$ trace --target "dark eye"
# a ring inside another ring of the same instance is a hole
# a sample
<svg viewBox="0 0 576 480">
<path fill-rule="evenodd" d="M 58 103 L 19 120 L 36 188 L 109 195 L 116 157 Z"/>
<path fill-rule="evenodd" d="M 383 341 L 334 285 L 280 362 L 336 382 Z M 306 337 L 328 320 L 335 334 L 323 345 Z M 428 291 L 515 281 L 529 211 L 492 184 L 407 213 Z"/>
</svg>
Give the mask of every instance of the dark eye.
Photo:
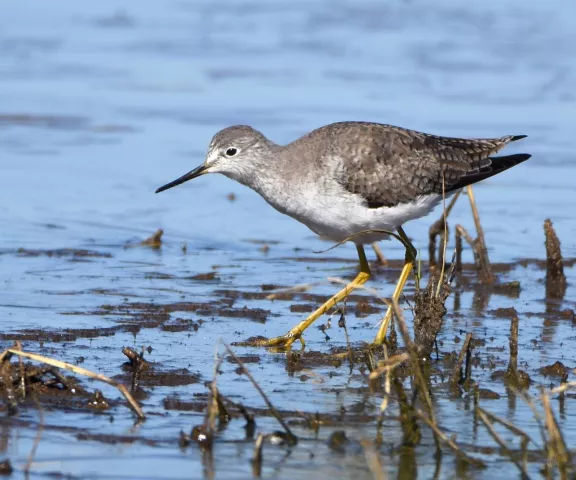
<svg viewBox="0 0 576 480">
<path fill-rule="evenodd" d="M 237 154 L 238 150 L 236 148 L 232 147 L 230 148 L 228 148 L 225 153 L 227 156 L 231 157 Z"/>
</svg>

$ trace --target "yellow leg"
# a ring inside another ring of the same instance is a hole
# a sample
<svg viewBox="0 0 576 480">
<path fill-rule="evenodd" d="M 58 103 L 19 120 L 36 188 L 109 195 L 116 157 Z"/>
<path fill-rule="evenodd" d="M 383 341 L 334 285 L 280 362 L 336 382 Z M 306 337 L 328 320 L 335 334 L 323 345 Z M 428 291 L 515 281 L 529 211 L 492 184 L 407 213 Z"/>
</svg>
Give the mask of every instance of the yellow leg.
<svg viewBox="0 0 576 480">
<path fill-rule="evenodd" d="M 372 246 L 377 258 L 380 265 L 387 266 L 388 264 L 386 257 L 384 255 L 381 250 L 379 246 L 375 241 L 373 244 L 372 242 Z"/>
<path fill-rule="evenodd" d="M 399 298 L 406 283 L 413 268 L 416 257 L 416 250 L 401 227 L 399 227 L 398 230 L 399 235 L 404 241 L 406 248 L 405 263 L 399 279 L 392 296 L 392 301 L 397 301 Z M 379 329 L 374 341 L 374 344 L 379 345 L 383 344 L 387 333 L 387 331 L 393 315 L 393 307 L 389 306 L 386 314 Z"/>
<path fill-rule="evenodd" d="M 287 334 L 270 339 L 241 342 L 236 343 L 236 345 L 243 346 L 257 346 L 272 347 L 289 348 L 296 340 L 300 340 L 304 346 L 304 342 L 302 336 L 303 332 L 317 319 L 328 311 L 345 298 L 356 288 L 364 284 L 370 278 L 370 271 L 363 246 L 357 244 L 357 248 L 360 261 L 360 271 L 353 281 L 347 285 L 340 291 L 321 306 L 303 321 L 291 329 Z"/>
</svg>

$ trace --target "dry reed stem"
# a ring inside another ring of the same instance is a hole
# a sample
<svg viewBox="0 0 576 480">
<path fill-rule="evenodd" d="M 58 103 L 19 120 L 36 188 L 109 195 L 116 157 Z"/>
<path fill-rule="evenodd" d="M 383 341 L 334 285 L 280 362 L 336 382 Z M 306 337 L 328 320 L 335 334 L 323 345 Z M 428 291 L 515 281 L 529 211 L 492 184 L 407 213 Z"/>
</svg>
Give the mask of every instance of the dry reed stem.
<svg viewBox="0 0 576 480">
<path fill-rule="evenodd" d="M 37 431 L 32 448 L 28 457 L 27 462 L 24 468 L 25 477 L 29 479 L 29 474 L 37 449 L 39 444 L 41 440 L 45 424 L 44 411 L 39 402 L 36 395 L 32 395 L 37 406 L 39 414 L 39 423 Z"/>
<path fill-rule="evenodd" d="M 393 305 L 394 313 L 398 321 L 398 325 L 410 358 L 411 364 L 416 382 L 419 388 L 420 394 L 431 418 L 434 423 L 436 422 L 431 399 L 429 395 L 427 383 L 420 367 L 418 351 L 416 346 L 410 337 L 404 317 L 399 308 L 398 303 L 394 300 Z"/>
<path fill-rule="evenodd" d="M 211 434 L 214 434 L 216 426 L 216 417 L 220 412 L 220 408 L 221 402 L 219 398 L 219 393 L 217 387 L 217 379 L 220 367 L 223 360 L 218 354 L 219 343 L 217 343 L 214 354 L 214 359 L 213 378 L 210 387 L 210 392 L 207 411 L 205 417 L 205 424 Z"/>
<path fill-rule="evenodd" d="M 516 426 L 510 422 L 478 406 L 478 402 L 475 396 L 475 408 L 474 412 L 477 417 L 478 412 L 482 411 L 486 417 L 487 417 L 494 423 L 498 423 L 508 429 L 509 431 L 518 436 L 521 437 L 522 463 L 526 470 L 528 459 L 528 447 L 527 449 L 529 443 L 536 445 L 529 435 Z M 539 428 L 542 425 L 538 424 Z"/>
<path fill-rule="evenodd" d="M 510 353 L 510 357 L 508 367 L 508 375 L 513 374 L 517 379 L 518 371 L 517 365 L 518 361 L 518 346 L 519 324 L 519 320 L 518 315 L 514 314 L 511 320 L 510 334 L 509 345 Z"/>
<path fill-rule="evenodd" d="M 313 252 L 317 254 L 326 253 L 344 244 L 349 241 L 351 241 L 355 238 L 367 234 L 374 234 L 372 233 L 384 234 L 392 237 L 399 241 L 408 251 L 413 248 L 410 243 L 403 239 L 399 233 L 388 230 L 380 229 L 369 229 L 365 230 L 359 231 L 332 245 L 332 246 L 324 250 L 316 251 Z"/>
<path fill-rule="evenodd" d="M 559 394 L 572 389 L 576 389 L 576 381 L 572 381 L 570 382 L 566 382 L 559 386 L 552 389 L 547 393 L 550 395 L 555 394 Z"/>
<path fill-rule="evenodd" d="M 542 441 L 542 445 L 545 446 L 547 441 L 545 427 L 544 429 L 543 420 L 540 413 L 537 409 L 536 406 L 530 397 L 524 391 L 513 388 L 510 389 L 517 395 L 528 405 L 532 412 L 540 433 L 540 436 Z"/>
<path fill-rule="evenodd" d="M 453 369 L 450 381 L 451 386 L 457 387 L 460 382 L 462 378 L 462 366 L 471 342 L 472 334 L 468 333 L 463 344 L 456 363 L 453 368 Z"/>
<path fill-rule="evenodd" d="M 394 369 L 402 363 L 406 361 L 411 357 L 406 353 L 395 355 L 394 356 L 378 362 L 378 367 L 371 372 L 369 376 L 369 381 L 372 381 L 385 374 L 385 382 L 384 389 L 385 395 L 380 407 L 380 412 L 382 413 L 387 409 L 390 395 L 391 393 L 391 379 Z M 385 348 L 385 355 L 387 358 L 387 352 Z"/>
<path fill-rule="evenodd" d="M 369 380 L 373 380 L 395 368 L 400 364 L 410 359 L 409 353 L 403 353 L 395 355 L 384 360 L 379 361 L 377 368 L 372 371 L 369 376 Z"/>
<path fill-rule="evenodd" d="M 456 227 L 456 231 L 458 235 L 462 238 L 464 238 L 471 248 L 474 250 L 475 241 L 474 240 L 468 233 L 466 229 L 462 226 L 461 225 L 457 225 Z"/>
<path fill-rule="evenodd" d="M 559 471 L 561 479 L 569 478 L 568 476 L 571 469 L 571 456 L 567 448 L 563 437 L 550 405 L 550 398 L 547 392 L 542 391 L 541 396 L 541 400 L 545 415 L 545 425 L 548 436 L 548 441 L 546 445 L 550 459 L 555 461 Z"/>
<path fill-rule="evenodd" d="M 253 455 L 251 460 L 253 477 L 257 478 L 261 477 L 262 470 L 263 452 L 263 444 L 265 437 L 264 433 L 259 433 L 254 445 Z"/>
<path fill-rule="evenodd" d="M 477 416 L 482 422 L 486 427 L 490 435 L 503 450 L 510 459 L 518 468 L 522 474 L 524 478 L 529 478 L 528 474 L 526 470 L 526 465 L 519 462 L 515 455 L 503 439 L 499 436 L 490 420 L 483 409 L 477 406 Z"/>
<path fill-rule="evenodd" d="M 354 357 L 347 328 L 345 314 L 344 309 L 339 308 L 336 313 L 340 312 L 340 318 L 338 322 L 339 328 L 343 328 L 345 335 L 345 337 L 347 348 L 349 363 L 351 371 L 352 372 L 354 361 Z"/>
<path fill-rule="evenodd" d="M 446 262 L 445 262 L 447 246 L 448 242 L 448 226 L 447 222 L 448 212 L 446 206 L 445 183 L 445 176 L 443 171 L 442 178 L 442 189 L 443 211 L 443 224 L 444 234 L 442 256 L 441 260 L 442 266 L 436 292 L 436 297 L 439 297 L 444 279 Z"/>
<path fill-rule="evenodd" d="M 8 350 L 4 350 L 1 354 L 0 352 L 0 363 L 1 365 L 4 361 L 6 357 L 10 352 Z"/>
<path fill-rule="evenodd" d="M 139 419 L 143 420 L 146 418 L 142 410 L 127 388 L 122 384 L 108 377 L 74 365 L 54 359 L 37 354 L 22 351 L 11 348 L 4 351 L 0 356 L 0 362 L 7 354 L 11 354 L 27 358 L 59 368 L 65 369 L 77 374 L 83 375 L 106 383 L 118 389 L 126 399 L 129 405 L 136 414 Z"/>
<path fill-rule="evenodd" d="M 270 294 L 265 297 L 268 300 L 274 300 L 282 295 L 294 293 L 303 293 L 309 290 L 315 286 L 319 285 L 323 282 L 313 283 L 303 284 L 297 285 L 283 289 L 279 289 Z"/>
<path fill-rule="evenodd" d="M 426 407 L 431 422 L 436 426 L 436 420 L 432 402 L 429 393 L 427 384 L 423 373 L 420 367 L 418 351 L 416 346 L 410 337 L 404 317 L 399 308 L 397 301 L 393 301 L 393 306 L 394 312 L 406 348 L 410 357 L 410 361 L 414 376 L 415 381 L 418 388 L 418 393 Z M 436 433 L 434 436 L 437 452 L 441 452 L 440 441 Z"/>
<path fill-rule="evenodd" d="M 0 383 L 4 384 L 5 393 L 3 396 L 5 402 L 7 406 L 7 415 L 10 416 L 16 414 L 18 410 L 18 402 L 13 388 L 12 373 L 12 366 L 10 362 L 4 362 L 4 361 L 0 363 Z"/>
<path fill-rule="evenodd" d="M 475 200 L 474 194 L 471 186 L 470 185 L 466 187 L 469 200 L 477 233 L 477 237 L 474 241 L 462 226 L 458 225 L 456 227 L 457 234 L 462 236 L 472 248 L 475 262 L 480 278 L 483 283 L 493 283 L 495 279 L 491 267 L 486 246 L 484 234 Z"/>
<path fill-rule="evenodd" d="M 364 284 L 365 285 L 356 285 L 353 290 L 365 290 L 379 300 L 386 306 L 391 305 L 391 301 L 383 297 L 374 289 Z M 332 283 L 340 284 L 347 285 L 351 282 L 340 277 L 327 277 L 327 280 Z M 376 327 L 380 325 L 381 321 L 376 325 Z"/>
<path fill-rule="evenodd" d="M 290 443 L 294 446 L 297 442 L 297 437 L 292 432 L 288 426 L 254 378 L 244 364 L 227 344 L 223 342 L 224 347 L 227 351 L 239 365 L 243 372 L 248 378 L 260 395 L 270 410 L 272 414 L 280 424 L 286 433 Z"/>
<path fill-rule="evenodd" d="M 460 458 L 469 464 L 479 467 L 484 467 L 485 463 L 481 460 L 468 455 L 457 445 L 455 441 L 444 434 L 432 420 L 425 415 L 421 410 L 417 410 L 416 415 L 433 430 L 435 436 L 441 440 L 445 444 Z"/>
<path fill-rule="evenodd" d="M 461 238 L 464 238 L 469 245 L 471 247 L 474 259 L 474 263 L 481 280 L 485 283 L 491 283 L 494 279 L 491 272 L 491 269 L 486 270 L 486 262 L 483 258 L 481 249 L 478 246 L 478 239 L 474 240 L 468 233 L 464 227 L 460 225 L 456 225 L 456 247 L 458 266 L 457 271 L 462 272 L 462 262 L 461 258 L 462 246 Z"/>
<path fill-rule="evenodd" d="M 563 267 L 563 259 L 561 251 L 561 245 L 557 235 L 550 219 L 546 219 L 544 224 L 546 255 L 546 296 L 557 299 L 562 299 L 565 293 L 567 282 Z"/>
<path fill-rule="evenodd" d="M 379 264 L 383 266 L 387 266 L 388 262 L 382 251 L 379 246 L 375 241 L 373 244 L 372 242 L 372 247 L 376 255 Z"/>
<path fill-rule="evenodd" d="M 447 219 L 461 193 L 461 189 L 455 193 L 447 207 L 444 204 L 443 215 L 429 227 L 429 262 L 430 268 L 436 267 L 436 238 L 439 236 L 444 239 L 443 244 L 439 246 L 443 248 L 443 253 L 439 247 L 438 259 L 438 263 L 445 261 L 445 257 L 448 233 L 447 223 Z"/>
<path fill-rule="evenodd" d="M 18 357 L 19 362 L 20 376 L 20 384 L 21 396 L 22 400 L 24 400 L 26 396 L 25 372 L 25 370 L 24 365 L 22 357 Z M 18 350 L 22 351 L 22 346 L 20 341 L 16 341 L 15 344 L 15 348 Z"/>
<path fill-rule="evenodd" d="M 463 229 L 464 228 L 458 225 L 457 224 L 455 234 L 455 270 L 459 275 L 462 271 L 462 252 L 463 248 L 462 239 L 462 235 L 459 229 Z"/>
<path fill-rule="evenodd" d="M 525 438 L 528 442 L 534 443 L 529 435 L 515 425 L 508 421 L 478 406 L 478 410 L 480 411 L 494 423 L 499 423 L 510 431 L 518 436 Z"/>
<path fill-rule="evenodd" d="M 393 376 L 393 381 L 396 392 L 399 411 L 399 416 L 400 424 L 403 434 L 402 445 L 406 447 L 413 447 L 421 442 L 421 431 L 417 421 L 415 406 L 409 402 L 401 380 L 397 376 Z"/>
<path fill-rule="evenodd" d="M 363 449 L 366 460 L 371 473 L 374 480 L 387 480 L 388 476 L 384 470 L 380 457 L 372 441 L 366 439 L 362 439 L 360 443 Z"/>
<path fill-rule="evenodd" d="M 214 458 L 213 452 L 211 448 L 201 448 L 201 455 L 203 472 L 203 480 L 214 480 L 215 477 Z"/>
<path fill-rule="evenodd" d="M 467 188 L 467 192 L 470 204 L 477 233 L 476 243 L 481 262 L 479 266 L 482 272 L 485 276 L 485 281 L 490 282 L 494 280 L 489 259 L 488 256 L 483 229 L 480 220 L 478 210 L 476 204 L 472 186 L 468 184 Z"/>
</svg>

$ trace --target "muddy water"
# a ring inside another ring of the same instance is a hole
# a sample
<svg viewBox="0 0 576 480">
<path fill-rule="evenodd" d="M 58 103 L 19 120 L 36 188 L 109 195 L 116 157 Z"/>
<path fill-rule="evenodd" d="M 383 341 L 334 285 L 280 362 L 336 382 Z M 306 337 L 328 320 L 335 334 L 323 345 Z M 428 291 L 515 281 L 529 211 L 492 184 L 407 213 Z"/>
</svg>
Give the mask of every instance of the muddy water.
<svg viewBox="0 0 576 480">
<path fill-rule="evenodd" d="M 487 409 L 517 424 L 538 441 L 539 434 L 529 407 L 490 375 L 507 364 L 510 321 L 495 310 L 514 307 L 520 316 L 520 365 L 538 385 L 557 384 L 560 379 L 542 376 L 539 369 L 560 359 L 569 368 L 576 366 L 572 318 L 557 312 L 575 307 L 573 266 L 566 267 L 569 286 L 563 301 L 546 301 L 541 265 L 514 262 L 524 258 L 544 258 L 542 220 L 552 217 L 566 257 L 576 257 L 574 137 L 576 10 L 573 2 L 491 1 L 465 6 L 458 2 L 259 2 L 231 1 L 127 2 L 22 1 L 0 5 L 0 281 L 1 347 L 21 338 L 25 348 L 124 380 L 122 347 L 147 348 L 146 357 L 162 375 L 142 386 L 146 422 L 138 426 L 113 389 L 83 379 L 85 389 L 101 388 L 114 406 L 100 415 L 84 408 L 45 406 L 44 430 L 30 471 L 36 479 L 55 472 L 77 478 L 198 478 L 211 472 L 197 447 L 178 448 L 178 433 L 200 423 L 217 340 L 232 342 L 256 335 L 279 335 L 304 316 L 301 311 L 335 290 L 326 278 L 353 276 L 355 249 L 346 246 L 321 255 L 311 253 L 328 247 L 302 226 L 272 210 L 252 192 L 221 177 L 206 177 L 157 197 L 154 189 L 199 164 L 213 132 L 232 123 L 251 124 L 281 144 L 325 123 L 343 120 L 371 120 L 456 136 L 529 135 L 509 150 L 532 152 L 533 160 L 475 189 L 492 261 L 513 264 L 500 280 L 521 282 L 518 295 L 487 294 L 479 288 L 461 286 L 450 299 L 440 347 L 441 356 L 459 348 L 467 331 L 482 341 L 472 377 L 501 398 L 484 402 Z M 296 448 L 265 446 L 263 476 L 285 478 L 308 474 L 346 478 L 370 477 L 363 451 L 353 444 L 344 452 L 330 450 L 325 441 L 334 430 L 345 429 L 351 440 L 374 439 L 381 392 L 369 393 L 362 368 L 304 359 L 295 370 L 281 354 L 238 348 L 248 366 L 279 410 L 285 411 L 301 441 Z M 458 472 L 453 457 L 445 455 L 438 476 L 469 475 L 480 479 L 517 470 L 503 455 L 480 448 L 494 445 L 486 431 L 473 426 L 470 398 L 453 400 L 439 393 L 435 400 L 439 423 L 487 462 L 487 470 Z M 394 401 L 384 418 L 382 461 L 391 477 L 419 474 L 424 479 L 438 472 L 429 431 L 414 456 L 398 450 L 401 437 Z M 253 442 L 245 439 L 244 420 L 236 419 L 220 433 L 213 449 L 217 478 L 250 477 Z M 0 424 L 2 453 L 21 474 L 33 444 L 40 418 L 33 402 Z M 265 407 L 235 363 L 225 360 L 219 382 L 222 394 L 253 409 Z M 356 315 L 356 300 L 349 301 L 348 327 L 352 342 L 370 341 L 380 314 Z M 306 337 L 310 351 L 326 352 L 347 343 L 335 321 L 326 334 L 313 328 Z M 314 283 L 310 292 L 285 300 L 268 301 L 262 285 L 288 285 Z M 576 423 L 570 397 L 558 415 L 569 445 L 576 445 Z M 427 229 L 439 213 L 406 227 L 419 249 L 426 251 Z M 389 269 L 377 268 L 373 285 L 383 295 L 390 295 L 398 263 Z M 465 197 L 455 207 L 451 223 L 474 227 Z M 325 414 L 328 418 L 316 436 L 297 412 Z M 159 227 L 166 232 L 160 250 L 137 245 Z M 258 431 L 269 432 L 279 428 L 271 417 L 257 416 Z M 388 258 L 402 259 L 401 247 L 391 242 L 384 245 Z M 439 374 L 432 379 L 441 391 L 446 378 Z M 533 462 L 530 474 L 538 474 L 539 462 Z"/>
</svg>

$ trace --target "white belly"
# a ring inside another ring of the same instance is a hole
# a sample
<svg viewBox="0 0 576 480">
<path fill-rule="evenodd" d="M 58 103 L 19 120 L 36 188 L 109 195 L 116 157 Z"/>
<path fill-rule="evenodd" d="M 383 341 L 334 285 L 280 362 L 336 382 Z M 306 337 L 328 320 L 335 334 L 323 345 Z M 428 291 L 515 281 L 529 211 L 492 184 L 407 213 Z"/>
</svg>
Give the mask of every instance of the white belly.
<svg viewBox="0 0 576 480">
<path fill-rule="evenodd" d="M 279 211 L 301 222 L 317 234 L 337 242 L 348 240 L 364 244 L 389 238 L 385 231 L 394 232 L 406 222 L 428 215 L 441 201 L 442 196 L 437 194 L 423 195 L 412 202 L 392 207 L 368 208 L 361 197 L 344 190 L 342 186 L 328 178 L 323 182 L 312 176 L 302 178 L 296 189 L 278 189 L 278 182 L 261 182 L 256 189 L 267 202 Z M 378 230 L 382 232 L 358 234 L 368 230 Z"/>
<path fill-rule="evenodd" d="M 329 204 L 323 202 L 321 208 L 308 209 L 304 215 L 293 215 L 317 234 L 337 242 L 350 238 L 350 241 L 364 244 L 389 238 L 388 234 L 381 232 L 359 234 L 357 233 L 369 230 L 375 230 L 396 232 L 397 228 L 409 221 L 428 215 L 441 201 L 441 195 L 425 195 L 408 204 L 403 204 L 393 207 L 384 207 L 373 209 L 368 208 L 351 197 L 345 199 L 341 197 Z"/>
</svg>

